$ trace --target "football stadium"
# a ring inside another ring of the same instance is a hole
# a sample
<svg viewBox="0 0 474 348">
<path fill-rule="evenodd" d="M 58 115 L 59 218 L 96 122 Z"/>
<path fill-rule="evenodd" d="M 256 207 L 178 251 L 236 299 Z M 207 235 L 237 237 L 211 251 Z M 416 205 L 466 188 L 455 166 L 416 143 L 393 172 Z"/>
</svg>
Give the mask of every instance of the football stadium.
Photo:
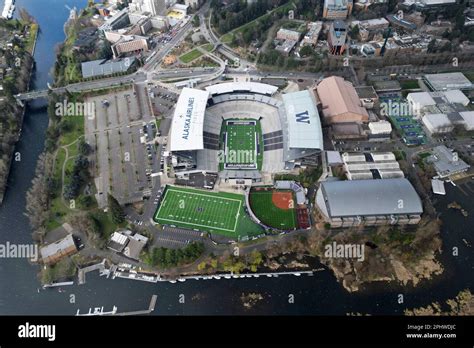
<svg viewBox="0 0 474 348">
<path fill-rule="evenodd" d="M 278 187 L 273 181 L 274 173 L 288 173 L 297 174 L 301 167 L 318 164 L 323 146 L 322 128 L 313 92 L 306 90 L 281 94 L 276 86 L 255 82 L 225 82 L 201 89 L 183 88 L 176 105 L 167 144 L 170 181 L 188 188 L 168 185 L 160 201 L 154 218 L 155 222 L 165 225 L 213 233 L 239 240 L 244 240 L 271 230 L 281 230 L 286 231 L 309 227 L 309 216 L 303 191 L 297 183 L 288 182 L 285 187 Z M 252 189 L 257 186 L 266 188 L 260 191 Z"/>
<path fill-rule="evenodd" d="M 255 183 L 271 184 L 271 174 L 291 171 L 306 164 L 316 163 L 323 147 L 322 128 L 313 93 L 309 90 L 277 95 L 278 87 L 256 82 L 227 82 L 206 87 L 205 90 L 185 88 L 181 91 L 173 117 L 169 138 L 168 149 L 171 154 L 174 172 L 177 177 L 184 180 L 194 173 L 215 173 L 219 178 L 220 183 L 236 186 L 241 185 L 249 186 Z"/>
</svg>

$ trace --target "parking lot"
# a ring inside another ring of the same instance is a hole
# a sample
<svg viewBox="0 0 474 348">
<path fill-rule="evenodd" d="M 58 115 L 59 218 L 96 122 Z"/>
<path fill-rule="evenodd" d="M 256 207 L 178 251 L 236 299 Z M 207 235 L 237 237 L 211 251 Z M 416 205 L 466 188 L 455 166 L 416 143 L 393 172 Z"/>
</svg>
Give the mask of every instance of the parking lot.
<svg viewBox="0 0 474 348">
<path fill-rule="evenodd" d="M 163 88 L 159 86 L 148 86 L 148 91 L 153 109 L 154 114 L 162 116 L 163 115 L 169 115 L 176 103 L 178 95 Z"/>
<path fill-rule="evenodd" d="M 144 124 L 134 90 L 130 90 L 112 92 L 106 95 L 87 98 L 87 102 L 95 103 L 95 117 L 85 120 L 85 132 L 86 140 L 94 151 L 91 157 L 92 169 L 97 189 L 97 200 L 100 208 L 107 207 L 107 193 L 109 192 L 122 204 L 132 203 L 142 200 L 145 192 L 151 189 L 151 182 L 150 175 L 153 170 L 153 164 L 155 160 L 156 152 L 153 144 L 156 133 L 156 125 Z"/>
</svg>

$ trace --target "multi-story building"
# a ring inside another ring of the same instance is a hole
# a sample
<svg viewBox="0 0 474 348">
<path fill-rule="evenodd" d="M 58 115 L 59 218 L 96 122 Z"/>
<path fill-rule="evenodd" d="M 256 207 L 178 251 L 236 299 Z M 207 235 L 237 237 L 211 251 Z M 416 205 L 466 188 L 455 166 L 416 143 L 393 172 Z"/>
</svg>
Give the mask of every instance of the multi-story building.
<svg viewBox="0 0 474 348">
<path fill-rule="evenodd" d="M 310 45 L 315 46 L 317 43 L 319 35 L 322 29 L 322 24 L 321 20 L 316 22 L 312 22 L 308 23 L 308 27 L 307 25 L 308 30 L 303 39 L 302 42 L 303 45 Z"/>
<path fill-rule="evenodd" d="M 347 16 L 351 14 L 353 6 L 353 0 L 325 0 L 323 10 L 323 18 L 330 19 L 343 19 L 347 18 Z"/>
<path fill-rule="evenodd" d="M 281 40 L 288 40 L 295 41 L 299 42 L 300 39 L 302 34 L 300 32 L 292 30 L 281 28 L 277 31 L 276 39 Z"/>
<path fill-rule="evenodd" d="M 112 50 L 114 58 L 119 57 L 126 53 L 134 52 L 136 53 L 149 50 L 148 39 L 142 36 L 135 36 L 124 36 L 114 44 L 112 46 Z"/>
<path fill-rule="evenodd" d="M 346 24 L 340 20 L 336 20 L 331 24 L 328 35 L 328 42 L 329 50 L 330 54 L 337 55 L 342 55 L 346 48 L 346 43 L 347 33 Z"/>
</svg>

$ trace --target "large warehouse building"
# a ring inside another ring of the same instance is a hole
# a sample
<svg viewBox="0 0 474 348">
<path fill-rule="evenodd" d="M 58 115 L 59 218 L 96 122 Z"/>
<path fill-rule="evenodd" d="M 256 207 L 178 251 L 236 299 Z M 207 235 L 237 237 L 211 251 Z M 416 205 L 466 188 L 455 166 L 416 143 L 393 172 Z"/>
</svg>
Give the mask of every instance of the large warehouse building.
<svg viewBox="0 0 474 348">
<path fill-rule="evenodd" d="M 423 208 L 420 198 L 409 181 L 403 177 L 394 179 L 366 180 L 332 181 L 322 182 L 316 196 L 316 204 L 324 219 L 334 227 L 347 227 L 361 225 L 410 224 L 416 224 L 420 221 Z"/>
<path fill-rule="evenodd" d="M 248 185 L 254 182 L 261 182 L 270 176 L 264 174 L 289 171 L 304 165 L 317 163 L 319 154 L 323 148 L 323 140 L 322 129 L 314 95 L 307 90 L 276 96 L 277 87 L 261 83 L 251 82 L 227 82 L 206 87 L 205 91 L 197 89 L 185 88 L 181 92 L 173 117 L 168 146 L 172 154 L 174 171 L 180 179 L 184 179 L 192 173 L 219 173 L 219 177 L 226 183 L 240 185 Z"/>
</svg>

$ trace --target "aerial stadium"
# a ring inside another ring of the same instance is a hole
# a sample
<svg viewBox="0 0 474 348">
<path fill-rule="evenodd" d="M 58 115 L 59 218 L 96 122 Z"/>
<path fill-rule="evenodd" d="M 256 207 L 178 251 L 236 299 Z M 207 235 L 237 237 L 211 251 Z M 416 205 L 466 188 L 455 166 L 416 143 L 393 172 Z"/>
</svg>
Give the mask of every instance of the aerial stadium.
<svg viewBox="0 0 474 348">
<path fill-rule="evenodd" d="M 213 173 L 217 174 L 222 184 L 250 186 L 254 183 L 271 183 L 273 173 L 288 172 L 309 163 L 316 163 L 323 146 L 323 139 L 321 125 L 313 94 L 307 90 L 292 93 L 277 95 L 277 87 L 257 82 L 229 82 L 209 86 L 204 90 L 184 88 L 179 97 L 173 118 L 169 139 L 169 150 L 173 157 L 173 166 L 176 177 L 186 179 L 190 174 L 198 172 Z"/>
<path fill-rule="evenodd" d="M 284 94 L 278 93 L 278 87 L 256 82 L 226 82 L 201 89 L 185 88 L 181 91 L 172 120 L 167 146 L 172 170 L 166 175 L 177 184 L 188 188 L 167 185 L 154 217 L 155 222 L 165 225 L 202 231 L 241 240 L 247 239 L 272 230 L 286 231 L 309 228 L 309 216 L 303 189 L 295 182 L 274 182 L 274 174 L 297 174 L 300 168 L 319 163 L 323 142 L 322 128 L 313 92 L 306 90 Z"/>
</svg>

